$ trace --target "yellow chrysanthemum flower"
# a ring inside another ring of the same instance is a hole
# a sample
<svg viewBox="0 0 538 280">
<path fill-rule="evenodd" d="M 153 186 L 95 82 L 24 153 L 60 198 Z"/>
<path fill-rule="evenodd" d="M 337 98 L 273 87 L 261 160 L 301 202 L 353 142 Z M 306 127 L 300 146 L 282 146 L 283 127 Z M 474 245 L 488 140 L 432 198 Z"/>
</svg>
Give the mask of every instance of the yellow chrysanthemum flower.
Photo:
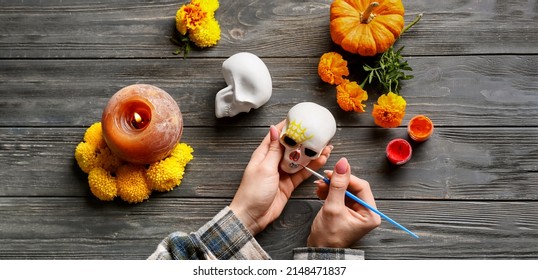
<svg viewBox="0 0 538 280">
<path fill-rule="evenodd" d="M 405 114 L 406 102 L 404 98 L 390 91 L 388 94 L 381 95 L 374 106 L 372 113 L 376 125 L 386 128 L 391 128 L 399 126 L 401 123 Z"/>
<path fill-rule="evenodd" d="M 93 124 L 86 130 L 84 137 L 84 141 L 93 145 L 99 148 L 105 147 L 106 143 L 103 137 L 102 132 L 102 127 L 101 122 L 97 122 Z"/>
<path fill-rule="evenodd" d="M 118 195 L 125 201 L 132 203 L 138 203 L 143 201 L 149 198 L 151 191 L 146 181 L 145 174 L 145 167 L 141 165 L 125 164 L 118 168 L 116 173 L 117 183 L 117 187 Z"/>
<path fill-rule="evenodd" d="M 82 142 L 77 145 L 75 152 L 75 158 L 79 166 L 83 172 L 88 173 L 97 166 L 97 152 L 96 154 L 97 147 L 94 145 L 87 142 Z"/>
<path fill-rule="evenodd" d="M 141 202 L 148 198 L 152 191 L 152 189 L 158 191 L 169 191 L 181 183 L 185 170 L 185 165 L 193 159 L 193 148 L 186 144 L 182 143 L 178 143 L 167 158 L 153 164 L 151 164 L 147 171 L 144 165 L 136 165 L 122 162 L 119 158 L 114 155 L 105 143 L 103 147 L 97 147 L 92 143 L 99 143 L 99 139 L 102 139 L 102 132 L 99 128 L 101 123 L 96 123 L 86 130 L 84 141 L 78 144 L 75 151 L 75 157 L 79 166 L 87 174 L 91 192 L 98 198 L 105 201 L 113 200 L 118 195 L 124 200 L 130 203 L 136 203 Z M 111 174 L 116 173 L 116 178 Z"/>
<path fill-rule="evenodd" d="M 343 76 L 349 76 L 349 71 L 347 65 L 347 61 L 343 59 L 341 55 L 335 52 L 329 52 L 322 55 L 319 62 L 318 67 L 318 74 L 323 81 L 328 83 L 332 85 L 334 84 L 338 85 L 344 81 Z"/>
<path fill-rule="evenodd" d="M 200 5 L 190 3 L 180 7 L 176 14 L 176 27 L 179 32 L 184 35 L 189 31 L 193 30 L 204 23 L 208 18 L 208 13 L 201 8 Z"/>
<path fill-rule="evenodd" d="M 218 22 L 214 17 L 209 18 L 196 28 L 192 29 L 189 33 L 189 38 L 193 43 L 202 48 L 209 47 L 216 45 L 220 39 L 221 31 L 220 26 Z"/>
<path fill-rule="evenodd" d="M 180 143 L 175 146 L 170 155 L 170 157 L 173 157 L 177 159 L 182 165 L 186 165 L 188 163 L 193 159 L 193 155 L 192 154 L 194 151 L 192 147 L 184 143 Z"/>
<path fill-rule="evenodd" d="M 89 173 L 88 178 L 89 185 L 92 193 L 94 195 L 101 200 L 106 201 L 112 201 L 117 195 L 117 189 L 116 178 L 110 175 L 108 171 L 100 167 L 97 167 L 92 169 Z"/>
<path fill-rule="evenodd" d="M 361 102 L 368 100 L 368 95 L 366 91 L 361 88 L 356 82 L 351 82 L 345 78 L 342 83 L 337 86 L 337 103 L 339 104 L 340 108 L 346 111 L 365 112 L 366 105 Z"/>
<path fill-rule="evenodd" d="M 217 0 L 192 0 L 191 3 L 197 5 L 199 5 L 202 9 L 203 10 L 209 13 L 214 13 L 219 7 L 219 1 Z"/>
<path fill-rule="evenodd" d="M 85 173 L 89 173 L 93 168 L 100 167 L 110 172 L 114 172 L 121 164 L 121 160 L 114 155 L 112 153 L 108 147 L 106 146 L 99 148 L 92 144 L 88 142 L 82 142 L 77 145 L 75 152 L 75 158 L 79 166 Z"/>
<path fill-rule="evenodd" d="M 146 177 L 149 185 L 152 190 L 163 192 L 172 190 L 175 186 L 179 185 L 183 177 L 184 171 L 184 167 L 175 157 L 169 157 L 153 164 L 152 163 L 146 172 Z"/>
<path fill-rule="evenodd" d="M 165 159 L 153 164 L 151 164 L 146 173 L 146 176 L 151 189 L 162 192 L 171 190 L 176 186 L 180 184 L 185 170 L 185 165 L 190 162 L 193 158 L 192 154 L 194 150 L 188 145 L 184 143 L 178 143 L 174 148 L 168 158 Z"/>
<path fill-rule="evenodd" d="M 121 163 L 120 159 L 113 155 L 103 139 L 101 123 L 97 122 L 90 126 L 86 131 L 84 135 L 84 141 L 78 144 L 75 150 L 75 158 L 79 166 L 85 173 L 89 173 L 93 168 L 100 167 L 113 173 Z"/>
<path fill-rule="evenodd" d="M 122 163 L 122 162 L 118 157 L 114 155 L 110 149 L 106 146 L 104 147 L 99 149 L 96 160 L 96 166 L 104 169 L 110 172 L 114 173 L 117 169 Z"/>
</svg>

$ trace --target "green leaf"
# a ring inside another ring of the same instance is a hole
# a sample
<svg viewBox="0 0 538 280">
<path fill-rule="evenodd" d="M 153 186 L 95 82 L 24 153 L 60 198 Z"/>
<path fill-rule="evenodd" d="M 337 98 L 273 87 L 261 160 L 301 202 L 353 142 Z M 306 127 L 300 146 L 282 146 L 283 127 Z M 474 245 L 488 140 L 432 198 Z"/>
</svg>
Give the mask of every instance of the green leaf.
<svg viewBox="0 0 538 280">
<path fill-rule="evenodd" d="M 363 69 L 368 73 L 366 78 L 369 85 L 374 81 L 382 85 L 383 89 L 388 92 L 391 91 L 397 94 L 401 88 L 400 80 L 408 80 L 413 78 L 413 75 L 408 75 L 403 71 L 412 71 L 412 69 L 401 54 L 404 47 L 402 47 L 395 51 L 393 47 L 390 47 L 387 51 L 380 55 L 378 59 L 373 66 L 367 65 L 368 64 L 363 65 Z"/>
</svg>

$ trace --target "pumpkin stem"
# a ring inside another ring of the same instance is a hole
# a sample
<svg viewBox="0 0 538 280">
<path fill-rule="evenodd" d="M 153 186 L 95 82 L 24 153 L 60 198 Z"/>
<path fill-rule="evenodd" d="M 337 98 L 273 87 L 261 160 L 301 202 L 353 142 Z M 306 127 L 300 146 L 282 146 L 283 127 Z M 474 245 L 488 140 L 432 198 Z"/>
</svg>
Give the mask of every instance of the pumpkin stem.
<svg viewBox="0 0 538 280">
<path fill-rule="evenodd" d="M 369 23 L 373 18 L 372 12 L 375 7 L 379 6 L 379 3 L 377 2 L 372 2 L 367 8 L 361 15 L 361 23 Z"/>
</svg>

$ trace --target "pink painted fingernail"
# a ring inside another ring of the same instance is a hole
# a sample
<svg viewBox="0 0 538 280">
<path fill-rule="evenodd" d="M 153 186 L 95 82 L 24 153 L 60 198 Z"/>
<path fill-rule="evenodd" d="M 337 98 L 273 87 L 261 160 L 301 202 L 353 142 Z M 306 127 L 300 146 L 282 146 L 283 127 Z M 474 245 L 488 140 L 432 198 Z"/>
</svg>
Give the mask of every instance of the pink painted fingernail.
<svg viewBox="0 0 538 280">
<path fill-rule="evenodd" d="M 270 135 L 271 141 L 275 141 L 279 139 L 278 131 L 276 127 L 277 126 L 271 125 L 270 128 Z"/>
<path fill-rule="evenodd" d="M 348 163 L 347 159 L 344 157 L 345 158 L 341 158 L 336 164 L 335 168 L 335 172 L 339 174 L 344 174 L 347 172 L 349 164 Z"/>
</svg>

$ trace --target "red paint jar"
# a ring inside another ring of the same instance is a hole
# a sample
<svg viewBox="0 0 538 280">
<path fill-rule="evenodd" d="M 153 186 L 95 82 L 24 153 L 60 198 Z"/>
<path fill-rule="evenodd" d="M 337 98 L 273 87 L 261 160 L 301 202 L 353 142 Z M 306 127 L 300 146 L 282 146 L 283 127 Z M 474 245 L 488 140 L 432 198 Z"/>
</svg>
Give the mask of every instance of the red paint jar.
<svg viewBox="0 0 538 280">
<path fill-rule="evenodd" d="M 398 138 L 389 142 L 386 148 L 386 156 L 390 162 L 396 165 L 401 165 L 406 163 L 411 158 L 412 152 L 412 148 L 409 142 L 404 139 Z"/>
</svg>

